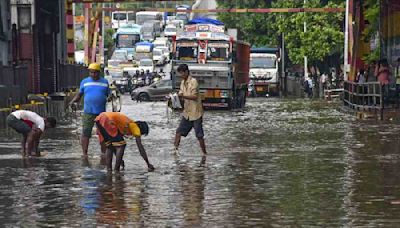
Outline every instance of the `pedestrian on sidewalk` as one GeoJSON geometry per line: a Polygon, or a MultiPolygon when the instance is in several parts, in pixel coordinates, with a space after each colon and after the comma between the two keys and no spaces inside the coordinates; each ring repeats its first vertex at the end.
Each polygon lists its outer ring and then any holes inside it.
{"type": "MultiPolygon", "coordinates": [[[[93,63],[88,66],[90,76],[86,78],[81,81],[80,86],[79,93],[70,101],[70,106],[73,106],[75,102],[78,102],[84,95],[84,112],[82,118],[82,129],[81,144],[83,153],[83,157],[88,157],[88,148],[90,139],[92,135],[92,130],[94,125],[94,121],[97,116],[101,113],[106,111],[106,106],[107,100],[109,93],[109,86],[108,81],[100,76],[100,72],[101,68],[99,63],[93,63]]],[[[105,150],[105,146],[103,144],[101,148],[102,152],[102,157],[104,157],[105,150]]]]}
{"type": "Polygon", "coordinates": [[[387,87],[387,86],[390,82],[390,72],[389,65],[387,59],[382,59],[382,61],[381,59],[376,67],[375,72],[375,74],[376,76],[381,85],[387,87]]]}
{"type": "Polygon", "coordinates": [[[366,81],[365,74],[365,70],[362,68],[361,68],[358,73],[356,77],[356,82],[360,84],[364,84],[366,81]]]}
{"type": "Polygon", "coordinates": [[[400,57],[399,59],[398,57],[396,66],[395,70],[395,74],[396,88],[397,93],[400,93],[400,57]]]}
{"type": "Polygon", "coordinates": [[[313,96],[313,82],[311,77],[306,77],[304,81],[304,91],[306,94],[308,98],[312,98],[313,96]]]}
{"type": "Polygon", "coordinates": [[[113,154],[116,157],[115,168],[116,173],[120,171],[120,167],[125,168],[125,165],[123,159],[126,143],[123,136],[134,136],[139,150],[140,154],[146,163],[150,172],[154,171],[154,167],[149,161],[145,150],[142,144],[141,139],[141,135],[148,135],[149,131],[148,123],[140,121],[134,121],[129,118],[124,114],[116,112],[104,112],[96,117],[95,121],[97,128],[97,133],[99,137],[100,144],[106,146],[106,161],[107,169],[110,173],[112,170],[112,164],[113,154]]]}
{"type": "Polygon", "coordinates": [[[203,109],[201,99],[199,92],[199,88],[197,80],[192,77],[189,70],[188,65],[182,63],[177,70],[178,74],[182,79],[179,92],[178,93],[179,97],[184,100],[184,108],[181,120],[178,128],[176,131],[174,146],[175,146],[175,153],[177,153],[180,144],[181,136],[187,137],[192,128],[194,128],[196,136],[199,142],[203,155],[207,155],[205,142],[204,138],[203,121],[203,109]]]}
{"type": "Polygon", "coordinates": [[[56,122],[55,118],[51,117],[44,118],[34,112],[25,110],[19,110],[15,111],[8,115],[6,121],[8,126],[13,129],[18,133],[22,134],[22,138],[21,142],[22,152],[23,157],[30,156],[40,156],[39,146],[40,138],[43,132],[48,128],[52,128],[56,127],[56,122]]]}

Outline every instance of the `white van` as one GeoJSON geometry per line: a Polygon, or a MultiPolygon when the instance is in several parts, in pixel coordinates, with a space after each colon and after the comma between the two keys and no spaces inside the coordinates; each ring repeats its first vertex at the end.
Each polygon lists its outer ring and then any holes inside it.
{"type": "Polygon", "coordinates": [[[167,37],[171,37],[176,36],[177,32],[177,27],[175,25],[171,24],[170,24],[168,25],[167,25],[164,31],[164,35],[167,37]]]}

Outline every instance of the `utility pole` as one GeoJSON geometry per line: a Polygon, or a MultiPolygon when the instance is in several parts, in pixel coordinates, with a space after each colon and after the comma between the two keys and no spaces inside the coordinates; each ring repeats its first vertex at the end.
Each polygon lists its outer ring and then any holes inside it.
{"type": "Polygon", "coordinates": [[[281,85],[281,89],[283,86],[283,95],[286,96],[287,96],[287,80],[285,72],[285,35],[286,34],[282,33],[282,44],[281,59],[281,73],[282,79],[280,80],[283,85],[281,85]]]}
{"type": "Polygon", "coordinates": [[[345,24],[345,30],[344,37],[345,35],[344,52],[344,80],[347,81],[348,81],[349,64],[348,62],[349,44],[349,0],[346,0],[346,5],[345,24]]]}
{"type": "MultiPolygon", "coordinates": [[[[306,79],[308,76],[308,59],[306,55],[304,57],[304,75],[306,79]]],[[[307,25],[305,16],[306,14],[304,11],[304,33],[308,32],[307,31],[307,25]]],[[[304,0],[304,4],[303,7],[304,9],[307,1],[308,0],[304,0]]]]}
{"type": "MultiPolygon", "coordinates": [[[[104,32],[105,26],[105,13],[103,9],[102,12],[102,17],[101,21],[102,25],[101,30],[101,35],[100,52],[100,60],[102,60],[101,63],[105,65],[106,59],[104,53],[104,46],[105,30],[104,32]]],[[[105,8],[105,3],[102,3],[102,8],[105,8]]]]}

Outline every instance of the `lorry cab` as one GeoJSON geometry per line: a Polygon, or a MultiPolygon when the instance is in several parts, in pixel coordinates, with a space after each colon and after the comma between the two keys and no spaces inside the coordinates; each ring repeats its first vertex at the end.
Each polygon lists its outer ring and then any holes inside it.
{"type": "Polygon", "coordinates": [[[129,60],[132,60],[134,55],[136,43],[140,42],[141,37],[140,33],[141,29],[141,26],[134,24],[130,24],[122,27],[118,29],[113,38],[114,38],[116,50],[125,50],[127,51],[129,60]]]}
{"type": "Polygon", "coordinates": [[[258,95],[277,95],[279,91],[278,90],[279,81],[278,72],[278,48],[252,48],[250,55],[250,78],[255,90],[253,94],[258,95]]]}
{"type": "Polygon", "coordinates": [[[190,70],[190,74],[198,81],[200,91],[203,101],[203,106],[207,108],[226,108],[231,109],[244,107],[249,79],[249,62],[250,48],[249,44],[235,40],[225,33],[224,26],[219,23],[214,23],[214,21],[196,19],[197,22],[192,21],[185,27],[183,32],[178,33],[173,44],[172,78],[175,89],[179,88],[181,80],[177,75],[176,69],[181,64],[187,64],[190,70]]]}

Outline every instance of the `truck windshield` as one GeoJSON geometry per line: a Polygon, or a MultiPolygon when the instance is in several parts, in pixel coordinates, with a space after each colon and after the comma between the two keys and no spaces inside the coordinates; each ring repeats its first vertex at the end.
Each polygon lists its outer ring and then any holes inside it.
{"type": "Polygon", "coordinates": [[[142,28],[142,32],[145,33],[149,33],[153,32],[153,26],[143,26],[142,28]]]}
{"type": "Polygon", "coordinates": [[[134,47],[136,43],[140,41],[140,35],[132,34],[128,34],[130,35],[118,35],[117,46],[117,47],[122,48],[132,48],[134,47]]]}
{"type": "Polygon", "coordinates": [[[196,60],[197,58],[197,47],[179,47],[178,52],[179,52],[178,59],[181,60],[196,60]]]}
{"type": "Polygon", "coordinates": [[[177,59],[180,60],[197,60],[198,52],[198,42],[184,41],[183,42],[179,42],[175,45],[177,45],[177,59]]]}
{"type": "Polygon", "coordinates": [[[176,32],[177,32],[177,29],[174,27],[167,27],[165,30],[165,32],[173,32],[171,33],[176,32]]]}
{"type": "Polygon", "coordinates": [[[125,13],[114,13],[113,15],[113,19],[116,20],[126,20],[127,14],[125,13]]]}
{"type": "Polygon", "coordinates": [[[152,66],[153,65],[152,60],[145,59],[140,61],[140,66],[152,66]]]}
{"type": "Polygon", "coordinates": [[[160,56],[164,53],[160,50],[158,50],[154,49],[153,51],[153,55],[156,56],[160,56]]]}
{"type": "Polygon", "coordinates": [[[221,43],[210,43],[208,46],[207,56],[207,60],[216,61],[227,61],[228,59],[228,52],[229,44],[221,43]]]}
{"type": "Polygon", "coordinates": [[[156,20],[156,15],[137,15],[136,18],[136,23],[140,25],[143,25],[146,21],[155,20],[156,20]]]}
{"type": "Polygon", "coordinates": [[[276,68],[276,59],[271,57],[252,57],[250,63],[250,68],[276,68]]]}
{"type": "Polygon", "coordinates": [[[181,13],[176,15],[176,20],[181,20],[185,21],[188,20],[188,16],[185,14],[181,13]]]}
{"type": "Polygon", "coordinates": [[[111,59],[116,60],[124,61],[127,60],[127,56],[126,53],[122,52],[116,52],[118,51],[114,52],[111,58],[111,59]]]}

